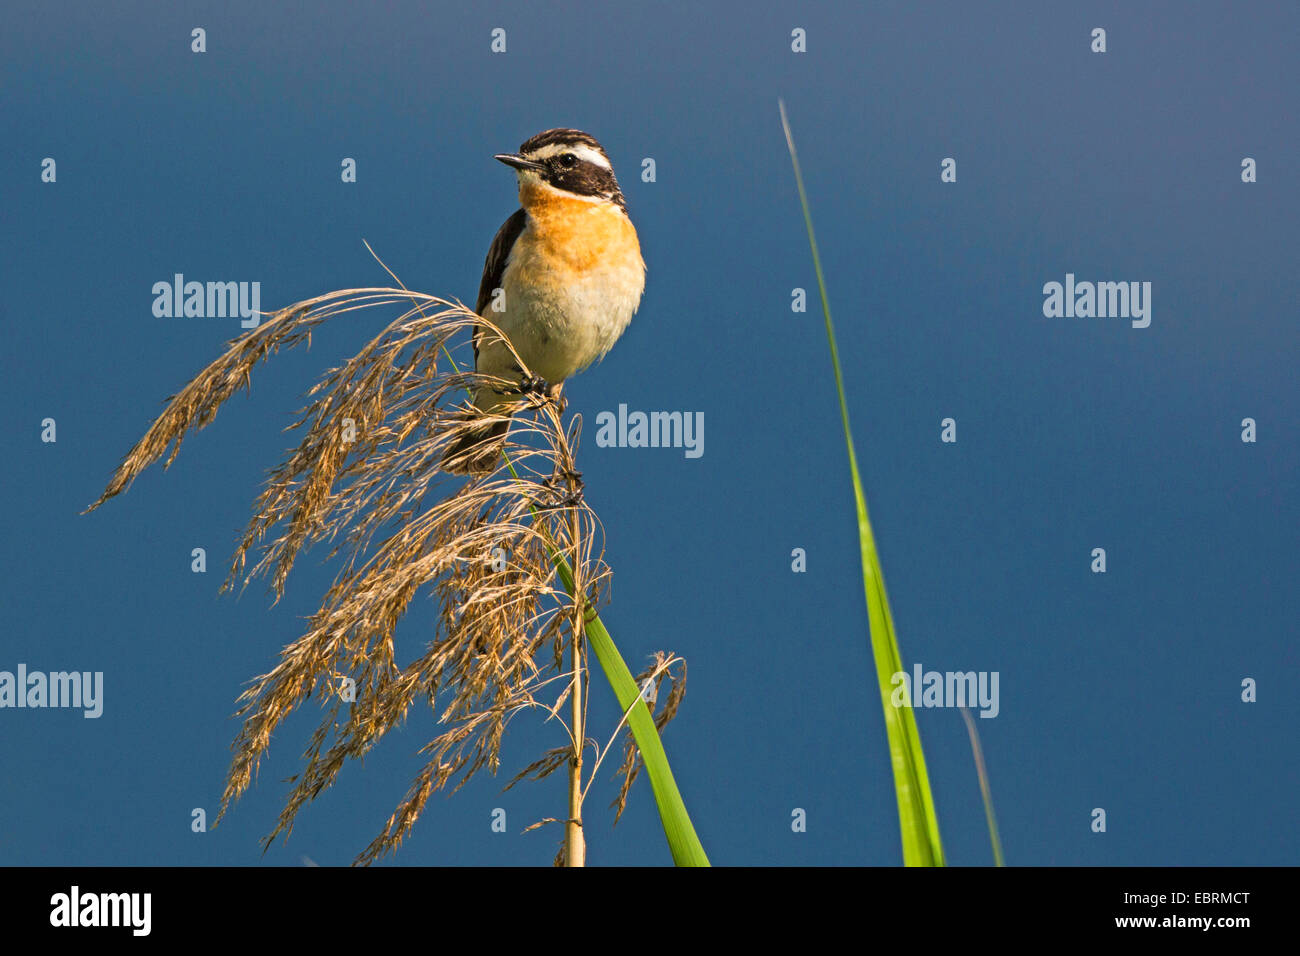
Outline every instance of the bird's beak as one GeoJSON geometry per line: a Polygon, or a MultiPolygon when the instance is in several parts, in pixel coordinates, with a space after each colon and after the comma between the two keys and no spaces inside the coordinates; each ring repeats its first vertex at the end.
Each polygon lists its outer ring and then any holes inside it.
{"type": "Polygon", "coordinates": [[[545,167],[540,163],[528,160],[517,154],[498,154],[493,157],[499,161],[509,166],[518,170],[541,170],[545,167]]]}

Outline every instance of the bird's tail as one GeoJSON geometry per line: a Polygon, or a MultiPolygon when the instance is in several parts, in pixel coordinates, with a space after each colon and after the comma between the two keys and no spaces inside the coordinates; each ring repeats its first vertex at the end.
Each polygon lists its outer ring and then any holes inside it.
{"type": "MultiPolygon", "coordinates": [[[[493,418],[465,427],[463,433],[449,444],[442,457],[441,466],[444,471],[454,474],[479,474],[492,471],[499,464],[509,426],[509,418],[500,418],[497,411],[493,418]]],[[[476,401],[475,405],[480,408],[489,407],[494,403],[476,401]]]]}

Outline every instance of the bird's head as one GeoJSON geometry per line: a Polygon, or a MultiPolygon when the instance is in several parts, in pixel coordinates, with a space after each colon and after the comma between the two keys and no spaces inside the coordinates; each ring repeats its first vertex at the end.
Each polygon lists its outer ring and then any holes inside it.
{"type": "Polygon", "coordinates": [[[595,138],[579,130],[560,128],[545,131],[534,136],[522,144],[518,153],[495,155],[497,160],[515,169],[519,179],[521,200],[527,206],[529,194],[556,192],[560,194],[596,202],[611,202],[621,207],[626,205],[606,151],[595,138]]]}

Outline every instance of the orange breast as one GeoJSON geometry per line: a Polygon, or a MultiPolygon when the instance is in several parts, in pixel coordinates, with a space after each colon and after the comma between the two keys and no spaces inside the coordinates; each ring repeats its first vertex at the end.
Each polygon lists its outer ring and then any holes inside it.
{"type": "Polygon", "coordinates": [[[570,197],[546,186],[535,185],[520,188],[520,201],[532,220],[529,238],[536,254],[558,272],[580,273],[624,265],[641,264],[639,244],[635,229],[625,214],[614,204],[590,202],[570,197]]]}

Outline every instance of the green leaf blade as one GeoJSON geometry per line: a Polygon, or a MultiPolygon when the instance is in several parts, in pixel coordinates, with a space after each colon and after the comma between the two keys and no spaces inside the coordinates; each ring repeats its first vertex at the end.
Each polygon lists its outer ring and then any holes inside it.
{"type": "MultiPolygon", "coordinates": [[[[641,694],[641,690],[598,615],[592,611],[586,616],[585,629],[588,645],[596,657],[623,712],[628,713],[628,723],[642,758],[675,866],[711,866],[709,860],[696,833],[678,788],[652,716],[641,694]]],[[[571,569],[563,557],[557,555],[557,567],[567,589],[572,593],[574,585],[571,569]]]]}
{"type": "Polygon", "coordinates": [[[778,103],[811,250],[823,311],[856,505],[865,597],[867,605],[871,647],[883,710],[899,813],[903,860],[905,866],[945,866],[938,822],[918,729],[912,708],[893,706],[893,675],[904,671],[885,588],[882,569],[869,516],[855,452],[836,338],[808,200],[784,103],[778,103]]]}

